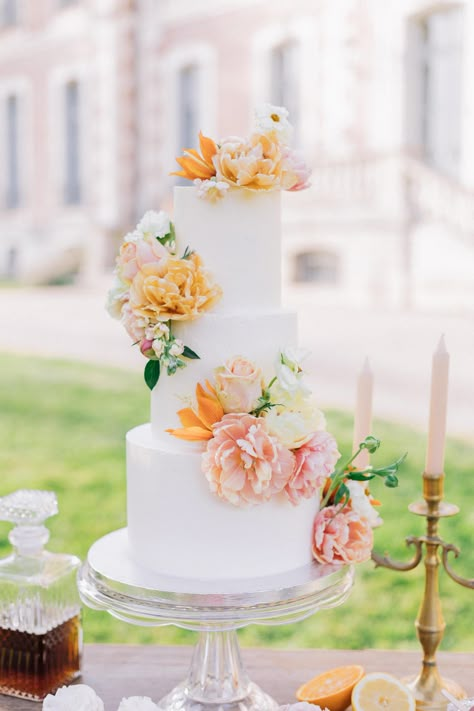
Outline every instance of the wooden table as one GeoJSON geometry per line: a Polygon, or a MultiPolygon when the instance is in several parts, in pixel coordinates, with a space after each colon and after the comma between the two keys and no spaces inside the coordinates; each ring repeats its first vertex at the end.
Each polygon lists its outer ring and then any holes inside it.
{"type": "MultiPolygon", "coordinates": [[[[150,696],[155,702],[185,677],[191,654],[191,647],[139,646],[115,645],[87,645],[85,650],[83,682],[93,687],[105,702],[105,711],[116,711],[123,696],[141,695],[150,696]]],[[[420,651],[408,652],[373,650],[354,651],[332,650],[306,650],[288,651],[264,649],[243,649],[243,656],[251,678],[282,704],[294,702],[294,692],[300,684],[324,670],[342,665],[357,663],[362,664],[367,671],[388,671],[397,676],[404,676],[418,673],[420,666],[420,651]]],[[[470,695],[474,697],[474,654],[460,653],[440,653],[437,658],[442,675],[460,682],[470,695]]],[[[0,695],[0,711],[33,711],[41,709],[41,705],[0,695]]]]}

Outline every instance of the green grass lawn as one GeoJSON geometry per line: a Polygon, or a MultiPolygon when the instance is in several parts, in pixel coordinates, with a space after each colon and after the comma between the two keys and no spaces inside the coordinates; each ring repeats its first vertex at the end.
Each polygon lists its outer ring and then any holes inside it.
{"type": "MultiPolygon", "coordinates": [[[[0,355],[0,496],[20,487],[46,488],[58,492],[61,515],[49,522],[52,535],[50,550],[72,552],[84,558],[90,545],[103,534],[126,524],[124,436],[128,428],[148,420],[149,394],[139,374],[68,362],[0,355]]],[[[279,627],[252,626],[240,632],[243,644],[288,647],[365,648],[417,648],[414,623],[423,587],[422,569],[402,574],[379,569],[368,563],[358,568],[355,587],[348,602],[340,608],[322,612],[300,623],[279,627]]],[[[425,435],[412,429],[377,421],[373,432],[385,443],[374,461],[388,460],[407,450],[409,455],[400,477],[400,488],[390,491],[377,484],[372,490],[384,500],[382,514],[386,524],[376,531],[376,548],[404,559],[411,555],[403,542],[406,535],[423,533],[423,520],[407,512],[409,502],[421,498],[421,473],[423,468],[425,435]]],[[[474,445],[452,439],[448,444],[446,493],[448,500],[461,505],[461,515],[442,522],[442,536],[462,548],[462,555],[454,564],[459,574],[474,576],[474,550],[472,533],[474,529],[474,445]]],[[[85,639],[89,642],[185,643],[193,639],[193,634],[171,627],[151,629],[134,627],[118,621],[103,613],[87,610],[84,615],[85,639]]],[[[457,585],[441,572],[443,609],[447,626],[442,650],[472,650],[474,646],[474,629],[472,625],[473,592],[457,585]]],[[[346,413],[328,412],[328,427],[336,436],[343,452],[347,452],[351,442],[352,418],[346,413]]],[[[0,524],[0,554],[6,554],[8,525],[0,524]]]]}

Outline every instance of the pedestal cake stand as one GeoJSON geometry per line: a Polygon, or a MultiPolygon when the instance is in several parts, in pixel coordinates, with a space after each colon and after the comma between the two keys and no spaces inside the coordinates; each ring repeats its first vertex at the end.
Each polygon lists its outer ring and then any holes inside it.
{"type": "Polygon", "coordinates": [[[349,595],[353,581],[353,568],[346,566],[322,566],[315,563],[277,576],[227,581],[200,581],[157,575],[136,565],[130,556],[126,529],[120,529],[98,540],[91,548],[79,575],[79,589],[83,602],[94,609],[105,610],[119,619],[136,625],[149,626],[173,625],[200,633],[187,678],[159,702],[160,709],[167,711],[245,711],[273,711],[278,704],[249,679],[241,659],[236,630],[250,624],[279,625],[299,621],[320,610],[334,607],[343,603],[349,595]]]}

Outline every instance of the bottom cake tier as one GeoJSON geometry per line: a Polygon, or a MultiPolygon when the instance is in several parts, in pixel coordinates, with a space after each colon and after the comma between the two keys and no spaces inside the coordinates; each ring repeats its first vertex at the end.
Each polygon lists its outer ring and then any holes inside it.
{"type": "Polygon", "coordinates": [[[236,579],[278,574],[306,565],[312,560],[311,539],[313,521],[319,505],[318,498],[304,500],[300,505],[294,506],[282,495],[260,505],[249,507],[236,507],[213,494],[201,469],[201,451],[197,446],[186,443],[182,449],[167,448],[153,438],[150,423],[135,428],[127,433],[127,499],[128,533],[132,556],[142,566],[164,575],[201,579],[236,579]]]}

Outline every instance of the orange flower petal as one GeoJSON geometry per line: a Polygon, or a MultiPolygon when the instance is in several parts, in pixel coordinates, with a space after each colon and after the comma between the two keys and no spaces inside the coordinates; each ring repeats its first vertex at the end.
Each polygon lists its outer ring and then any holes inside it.
{"type": "Polygon", "coordinates": [[[169,429],[165,430],[172,435],[183,440],[192,441],[204,441],[212,439],[213,435],[212,432],[201,427],[191,427],[182,428],[174,429],[169,429]]]}
{"type": "Polygon", "coordinates": [[[208,164],[212,164],[212,160],[214,156],[217,152],[217,147],[214,141],[209,137],[204,136],[201,131],[199,134],[199,140],[201,152],[204,159],[208,164]]]}
{"type": "Polygon", "coordinates": [[[221,420],[224,414],[224,411],[222,406],[217,398],[213,389],[213,393],[207,393],[199,382],[196,387],[196,394],[198,406],[198,413],[199,417],[206,427],[211,428],[213,424],[221,420]]]}
{"type": "Polygon", "coordinates": [[[183,427],[201,427],[204,425],[194,411],[190,408],[185,408],[177,412],[179,418],[183,427]]]}

